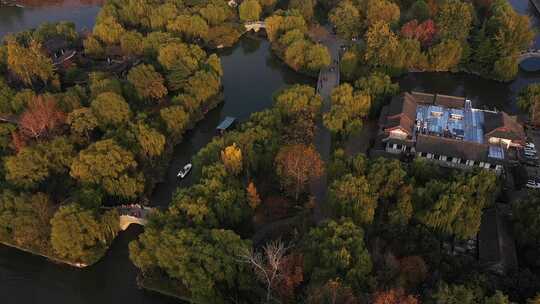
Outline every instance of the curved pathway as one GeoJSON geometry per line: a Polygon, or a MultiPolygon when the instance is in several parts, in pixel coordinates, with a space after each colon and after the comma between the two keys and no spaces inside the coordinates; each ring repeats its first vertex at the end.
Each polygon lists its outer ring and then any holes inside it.
{"type": "Polygon", "coordinates": [[[518,62],[520,63],[525,60],[527,59],[534,58],[540,58],[540,50],[527,50],[529,51],[520,54],[518,58],[518,62]]]}

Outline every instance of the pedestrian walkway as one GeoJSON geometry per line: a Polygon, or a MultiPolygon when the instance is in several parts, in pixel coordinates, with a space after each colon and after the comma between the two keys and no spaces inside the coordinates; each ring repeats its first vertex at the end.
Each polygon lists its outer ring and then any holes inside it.
{"type": "MultiPolygon", "coordinates": [[[[317,86],[317,92],[323,99],[322,114],[329,112],[331,108],[331,102],[330,98],[333,89],[338,86],[340,82],[339,55],[340,49],[342,44],[335,35],[329,34],[321,43],[325,45],[329,50],[331,55],[331,65],[320,71],[317,86]]],[[[325,171],[321,177],[311,182],[310,187],[310,194],[315,198],[314,219],[317,223],[322,221],[327,217],[324,213],[323,205],[326,200],[327,188],[327,176],[325,171]]],[[[322,116],[317,122],[317,127],[315,135],[314,144],[322,159],[327,163],[330,159],[331,141],[331,132],[323,125],[322,116]]]]}

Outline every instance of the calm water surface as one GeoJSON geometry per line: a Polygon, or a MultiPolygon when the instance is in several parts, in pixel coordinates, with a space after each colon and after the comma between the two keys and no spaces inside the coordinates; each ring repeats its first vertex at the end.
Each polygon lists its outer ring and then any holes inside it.
{"type": "MultiPolygon", "coordinates": [[[[53,304],[140,303],[160,304],[175,303],[172,299],[138,290],[135,282],[136,270],[129,260],[127,244],[142,232],[142,227],[132,227],[128,231],[121,233],[104,259],[88,269],[81,270],[51,263],[43,259],[26,254],[13,249],[0,246],[0,304],[18,304],[49,303],[53,304]]],[[[297,75],[285,67],[271,55],[268,42],[244,38],[235,48],[220,53],[224,70],[225,103],[209,113],[207,118],[185,135],[184,142],[175,148],[174,158],[163,183],[157,187],[152,198],[154,204],[164,206],[168,204],[175,188],[189,186],[190,178],[180,183],[175,174],[202,147],[208,143],[215,134],[215,126],[226,116],[234,116],[243,121],[252,113],[271,106],[273,93],[279,89],[295,83],[314,83],[314,81],[297,75]]],[[[474,101],[476,106],[503,109],[513,113],[517,113],[514,101],[517,92],[529,83],[540,81],[540,74],[520,72],[519,77],[511,83],[501,83],[463,74],[435,73],[413,73],[398,79],[402,90],[416,90],[466,96],[474,101]]],[[[37,1],[24,3],[27,8],[0,7],[0,38],[7,33],[29,29],[47,21],[69,20],[75,22],[78,28],[91,28],[100,6],[94,2],[81,0],[59,1],[52,2],[37,1]]],[[[532,17],[535,29],[539,27],[540,23],[538,16],[527,0],[510,0],[516,10],[532,17]]],[[[536,48],[540,47],[540,35],[535,42],[536,48]]]]}

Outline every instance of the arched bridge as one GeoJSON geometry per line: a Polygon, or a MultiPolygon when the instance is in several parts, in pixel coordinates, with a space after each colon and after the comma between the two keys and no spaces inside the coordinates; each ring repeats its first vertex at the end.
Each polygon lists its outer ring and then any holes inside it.
{"type": "Polygon", "coordinates": [[[534,58],[540,58],[540,50],[536,49],[531,49],[521,53],[518,58],[518,62],[520,63],[525,60],[527,59],[534,58]]]}
{"type": "Polygon", "coordinates": [[[143,206],[136,204],[132,204],[128,205],[123,205],[113,208],[118,211],[119,215],[119,224],[121,230],[126,230],[131,224],[146,225],[148,215],[156,211],[157,209],[151,207],[143,206]]]}
{"type": "Polygon", "coordinates": [[[247,22],[244,24],[246,31],[250,31],[252,30],[256,32],[257,32],[262,28],[266,28],[266,25],[264,21],[256,21],[252,22],[247,22]]]}

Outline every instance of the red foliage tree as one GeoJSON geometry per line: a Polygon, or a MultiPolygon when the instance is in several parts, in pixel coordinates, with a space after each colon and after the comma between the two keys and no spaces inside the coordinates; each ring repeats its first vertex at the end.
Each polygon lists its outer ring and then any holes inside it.
{"type": "Polygon", "coordinates": [[[417,19],[410,21],[403,25],[401,29],[401,35],[404,37],[417,40],[425,47],[430,45],[434,38],[437,33],[435,23],[430,19],[425,21],[420,24],[419,25],[417,19]]]}
{"type": "Polygon", "coordinates": [[[19,132],[15,131],[11,133],[12,139],[12,146],[15,150],[17,153],[23,148],[27,145],[27,138],[19,132]]]}
{"type": "Polygon", "coordinates": [[[281,264],[281,272],[282,278],[278,281],[276,285],[273,289],[277,291],[282,303],[289,303],[294,300],[295,290],[303,281],[304,278],[303,273],[303,255],[293,253],[285,256],[281,264]]]}
{"type": "Polygon", "coordinates": [[[422,257],[418,256],[409,256],[407,257],[402,257],[399,261],[400,274],[404,284],[408,288],[413,288],[417,286],[424,281],[427,277],[428,273],[428,269],[426,264],[422,257]]]}
{"type": "Polygon", "coordinates": [[[65,121],[66,115],[57,107],[56,102],[52,97],[37,96],[29,102],[27,110],[22,114],[19,120],[19,127],[22,135],[35,139],[51,134],[55,129],[62,125],[65,121]]]}
{"type": "Polygon", "coordinates": [[[405,294],[402,289],[393,289],[386,291],[380,291],[375,293],[372,304],[421,304],[417,297],[410,295],[405,294]]]}

